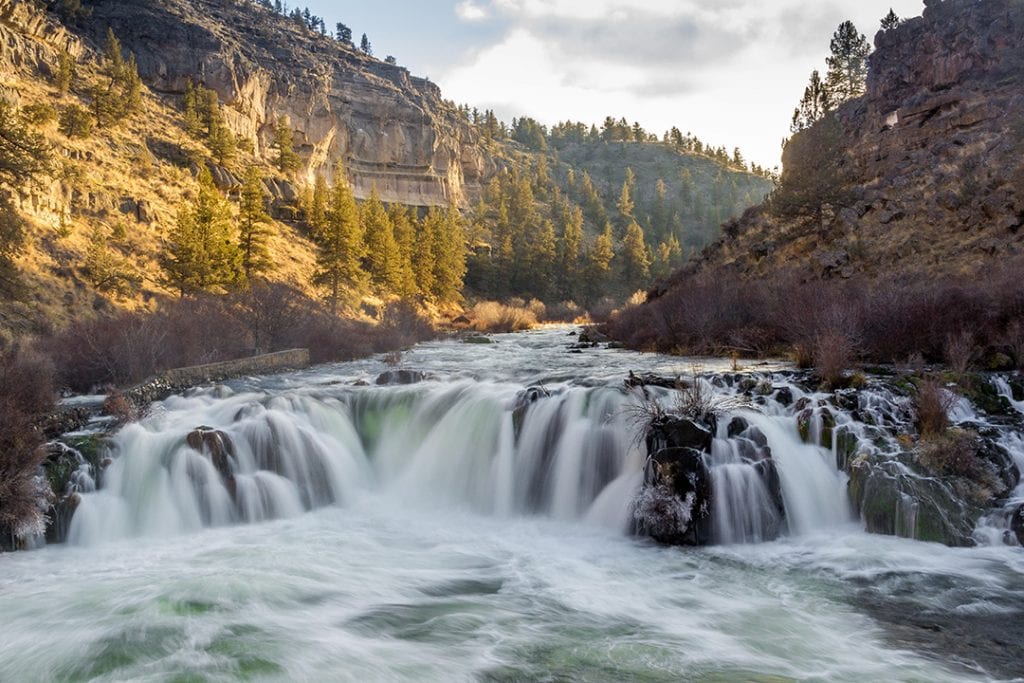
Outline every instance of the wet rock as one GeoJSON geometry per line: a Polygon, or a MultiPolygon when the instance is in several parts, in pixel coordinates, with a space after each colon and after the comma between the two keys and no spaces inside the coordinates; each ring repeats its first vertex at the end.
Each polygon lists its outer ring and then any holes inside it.
{"type": "Polygon", "coordinates": [[[849,488],[850,497],[868,532],[942,543],[949,546],[970,546],[974,544],[971,534],[983,510],[960,497],[950,484],[937,477],[922,476],[913,472],[911,459],[906,453],[898,458],[886,458],[878,456],[860,456],[851,465],[849,488]]]}
{"type": "Polygon", "coordinates": [[[1012,516],[1010,522],[1010,529],[1015,535],[1018,543],[1022,546],[1024,546],[1024,505],[1020,505],[1016,510],[1012,516]]]}
{"type": "Polygon", "coordinates": [[[463,343],[472,344],[492,344],[495,342],[488,337],[483,335],[471,335],[463,338],[463,343]]]}
{"type": "Polygon", "coordinates": [[[637,375],[630,371],[628,376],[624,383],[627,388],[651,386],[671,389],[677,386],[678,379],[661,376],[650,373],[646,373],[642,375],[637,375]]]}
{"type": "Polygon", "coordinates": [[[788,387],[782,387],[776,390],[774,398],[780,405],[788,407],[793,403],[793,397],[792,390],[788,387]]]}
{"type": "Polygon", "coordinates": [[[389,370],[382,373],[376,378],[375,384],[380,386],[387,385],[408,385],[421,382],[426,379],[426,375],[419,371],[402,369],[396,370],[389,370]]]}
{"type": "Polygon", "coordinates": [[[755,463],[754,467],[765,486],[772,502],[779,516],[779,522],[777,526],[766,530],[765,539],[775,538],[786,530],[786,511],[781,487],[781,483],[775,462],[768,457],[755,463]]]}
{"type": "Polygon", "coordinates": [[[664,416],[655,420],[650,424],[646,436],[646,441],[648,453],[655,453],[666,448],[688,448],[701,452],[709,452],[711,447],[715,431],[714,425],[703,424],[687,418],[671,416],[664,416]]]}
{"type": "Polygon", "coordinates": [[[513,410],[512,414],[515,439],[518,441],[525,416],[530,406],[538,401],[542,398],[550,397],[551,393],[545,388],[541,386],[531,386],[517,393],[513,406],[513,410]]]}
{"type": "Polygon", "coordinates": [[[234,448],[229,436],[221,431],[204,427],[200,427],[190,432],[186,437],[186,444],[195,451],[208,456],[219,474],[225,487],[233,499],[236,493],[236,484],[233,471],[234,448]]]}
{"type": "Polygon", "coordinates": [[[649,458],[645,470],[644,486],[633,503],[634,521],[637,532],[648,536],[661,543],[673,545],[706,545],[711,539],[710,519],[712,490],[710,475],[701,452],[691,448],[664,448],[649,458]]]}
{"type": "Polygon", "coordinates": [[[727,434],[730,438],[735,437],[746,431],[750,425],[743,417],[733,417],[727,427],[727,434]]]}

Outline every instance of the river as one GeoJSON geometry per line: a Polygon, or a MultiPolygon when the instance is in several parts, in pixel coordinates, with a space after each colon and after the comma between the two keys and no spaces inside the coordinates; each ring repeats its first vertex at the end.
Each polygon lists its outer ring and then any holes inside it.
{"type": "MultiPolygon", "coordinates": [[[[120,431],[102,489],[84,495],[67,544],[0,556],[0,681],[339,681],[944,681],[1010,679],[1024,671],[1019,625],[1024,619],[1024,552],[1000,545],[963,549],[863,533],[842,497],[843,477],[826,467],[830,453],[800,443],[790,416],[760,415],[780,467],[791,531],[773,541],[671,549],[625,534],[643,463],[630,396],[618,390],[628,372],[685,373],[692,361],[599,348],[571,354],[566,328],[494,336],[494,344],[425,343],[402,355],[401,367],[427,372],[427,380],[408,386],[373,386],[376,375],[389,369],[381,358],[321,367],[293,374],[237,381],[165,400],[141,423],[120,431]],[[210,460],[184,446],[186,435],[201,424],[228,437],[236,464],[234,492],[225,491],[210,460]],[[523,418],[513,418],[511,407],[524,386],[544,387],[523,418]]],[[[728,362],[704,360],[705,370],[727,370],[728,362]]]]}

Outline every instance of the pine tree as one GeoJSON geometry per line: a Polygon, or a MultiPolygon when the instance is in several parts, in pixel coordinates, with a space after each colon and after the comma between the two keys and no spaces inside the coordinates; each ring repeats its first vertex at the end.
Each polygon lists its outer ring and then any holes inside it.
{"type": "Polygon", "coordinates": [[[659,243],[651,267],[651,275],[657,278],[664,278],[669,276],[673,271],[682,261],[682,248],[677,238],[673,235],[669,235],[668,239],[659,243]]]}
{"type": "Polygon", "coordinates": [[[416,250],[416,229],[407,209],[400,204],[391,204],[388,213],[390,222],[392,226],[399,257],[399,273],[395,293],[404,298],[414,296],[417,292],[417,281],[413,266],[414,254],[416,250]]]}
{"type": "Polygon", "coordinates": [[[435,249],[436,239],[433,233],[437,220],[428,221],[429,211],[426,217],[416,222],[415,252],[413,254],[412,267],[417,289],[423,296],[432,296],[435,289],[434,273],[435,249]]]}
{"type": "Polygon", "coordinates": [[[198,175],[199,191],[195,201],[179,210],[177,221],[170,234],[169,254],[164,258],[164,267],[172,283],[178,288],[181,295],[226,287],[233,283],[236,278],[239,253],[232,236],[232,220],[230,208],[215,186],[210,171],[204,166],[198,175]]]}
{"type": "Polygon", "coordinates": [[[274,144],[277,148],[278,152],[276,163],[279,169],[285,173],[292,173],[298,169],[300,164],[300,160],[293,148],[293,131],[286,116],[280,116],[277,121],[274,130],[274,144]]]}
{"type": "Polygon", "coordinates": [[[365,242],[366,263],[371,285],[378,295],[386,295],[394,292],[398,289],[401,276],[401,259],[390,218],[379,198],[375,184],[371,189],[370,197],[362,205],[360,213],[365,242]]]}
{"type": "Polygon", "coordinates": [[[580,254],[583,237],[583,226],[584,220],[582,210],[578,207],[574,207],[564,220],[561,238],[559,245],[558,269],[559,295],[563,300],[572,300],[576,295],[579,285],[580,254]]]}
{"type": "Polygon", "coordinates": [[[366,54],[372,56],[373,53],[371,44],[366,34],[364,32],[361,37],[360,50],[366,54]]]}
{"type": "Polygon", "coordinates": [[[58,66],[54,76],[54,84],[62,96],[68,94],[76,76],[76,62],[67,49],[62,49],[58,56],[58,66]]]}
{"type": "Polygon", "coordinates": [[[901,19],[895,13],[891,7],[888,13],[881,21],[881,30],[887,31],[897,27],[901,24],[901,19]]]}
{"type": "Polygon", "coordinates": [[[435,214],[437,223],[429,230],[434,239],[434,280],[432,292],[439,302],[458,302],[461,298],[461,292],[466,269],[465,231],[461,215],[456,207],[450,206],[444,210],[432,208],[424,220],[426,222],[431,219],[431,214],[435,214]]]}
{"type": "Polygon", "coordinates": [[[616,207],[619,213],[620,224],[625,227],[635,220],[633,214],[635,205],[631,197],[631,190],[628,177],[622,187],[619,198],[616,203],[616,207]]]}
{"type": "Polygon", "coordinates": [[[826,83],[832,104],[837,105],[864,94],[867,72],[867,57],[870,52],[870,46],[865,36],[859,33],[852,22],[844,21],[835,32],[830,43],[831,56],[826,59],[828,68],[826,78],[826,83]]]}
{"type": "Polygon", "coordinates": [[[339,304],[346,289],[353,303],[365,286],[366,275],[361,266],[365,250],[356,204],[340,163],[335,174],[336,181],[329,193],[324,230],[318,239],[317,270],[314,276],[314,284],[326,288],[332,314],[336,314],[339,304]]]}
{"type": "Polygon", "coordinates": [[[610,279],[612,263],[615,256],[613,244],[613,233],[611,224],[606,224],[604,231],[597,237],[587,256],[587,276],[586,303],[589,305],[595,302],[600,295],[605,292],[610,279]]]}
{"type": "Polygon", "coordinates": [[[253,278],[270,270],[272,263],[267,243],[270,234],[269,223],[270,218],[265,209],[265,192],[260,174],[256,167],[250,167],[246,173],[240,196],[238,224],[240,264],[245,281],[252,282],[253,278]]]}
{"type": "Polygon", "coordinates": [[[112,29],[108,27],[103,53],[104,57],[107,62],[107,67],[108,73],[113,81],[117,81],[122,78],[124,67],[124,61],[120,42],[114,33],[112,29]]]}
{"type": "Polygon", "coordinates": [[[822,81],[818,71],[814,70],[811,75],[810,80],[798,107],[794,112],[790,130],[795,133],[808,128],[821,119],[832,109],[832,103],[830,91],[822,81]]]}
{"type": "Polygon", "coordinates": [[[194,138],[199,138],[203,135],[205,126],[203,119],[200,113],[200,95],[190,79],[186,82],[186,87],[183,99],[183,116],[187,133],[194,138]]]}
{"type": "Polygon", "coordinates": [[[352,44],[352,32],[350,28],[344,24],[340,22],[336,24],[336,36],[337,40],[345,44],[350,45],[352,44]]]}
{"type": "Polygon", "coordinates": [[[142,100],[142,81],[138,73],[138,69],[136,59],[134,53],[130,53],[127,61],[122,68],[121,88],[122,100],[122,104],[125,114],[131,114],[136,112],[141,108],[142,100]]]}
{"type": "Polygon", "coordinates": [[[124,262],[111,248],[108,242],[108,235],[101,225],[97,224],[93,229],[90,235],[84,263],[87,278],[96,290],[103,292],[111,292],[124,293],[126,289],[127,277],[124,271],[124,262]]]}
{"type": "Polygon", "coordinates": [[[633,221],[628,226],[624,237],[620,254],[623,280],[628,287],[635,287],[644,285],[649,275],[649,268],[650,262],[647,251],[644,234],[640,225],[633,221]]]}

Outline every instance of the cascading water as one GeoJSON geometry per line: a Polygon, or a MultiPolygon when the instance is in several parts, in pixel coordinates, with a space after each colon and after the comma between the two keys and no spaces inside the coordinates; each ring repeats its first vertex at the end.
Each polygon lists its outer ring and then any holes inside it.
{"type": "MultiPolygon", "coordinates": [[[[305,510],[350,502],[358,492],[371,491],[409,507],[465,507],[486,514],[505,515],[539,513],[569,520],[584,518],[603,489],[638,470],[643,456],[634,446],[624,409],[630,398],[616,389],[569,388],[515,408],[518,386],[460,381],[445,385],[341,391],[334,395],[237,393],[171,399],[157,416],[123,429],[112,441],[113,460],[102,492],[84,497],[71,525],[70,542],[83,545],[125,536],[179,533],[204,527],[293,516],[305,510]],[[222,459],[229,474],[215,464],[222,459]]],[[[624,530],[624,516],[603,521],[624,530]]]]}

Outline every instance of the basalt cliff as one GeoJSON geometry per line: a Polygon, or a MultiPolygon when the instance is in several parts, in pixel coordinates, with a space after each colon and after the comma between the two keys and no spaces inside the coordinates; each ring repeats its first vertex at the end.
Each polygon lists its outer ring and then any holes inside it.
{"type": "Polygon", "coordinates": [[[795,134],[785,147],[781,185],[769,202],[724,226],[723,237],[704,253],[696,269],[727,266],[749,276],[761,277],[795,266],[807,277],[846,278],[862,275],[875,280],[900,272],[927,274],[966,274],[980,271],[994,260],[1024,252],[1024,4],[1016,0],[926,0],[924,14],[876,35],[865,95],[845,104],[807,130],[795,134]]]}
{"type": "Polygon", "coordinates": [[[229,126],[237,136],[254,142],[257,154],[271,144],[274,124],[280,116],[286,116],[295,130],[295,146],[308,176],[321,171],[331,181],[336,162],[343,161],[357,197],[366,197],[374,184],[383,201],[424,206],[466,202],[496,167],[478,143],[476,135],[430,81],[412,76],[406,68],[373,58],[348,45],[305,28],[259,5],[233,0],[138,0],[131,2],[102,0],[88,4],[93,13],[84,23],[84,32],[100,45],[109,26],[137,57],[140,74],[151,90],[169,96],[181,95],[190,79],[216,91],[226,107],[229,126]]]}

